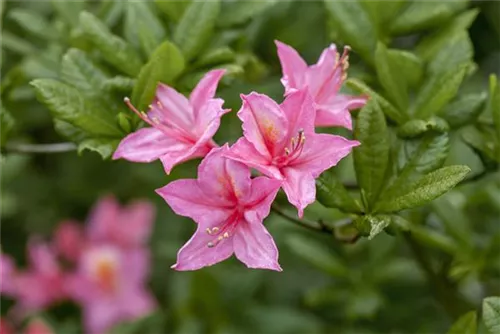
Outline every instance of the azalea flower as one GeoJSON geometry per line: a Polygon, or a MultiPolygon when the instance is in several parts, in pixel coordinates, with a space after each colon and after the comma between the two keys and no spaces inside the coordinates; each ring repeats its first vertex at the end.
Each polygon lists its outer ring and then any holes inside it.
{"type": "Polygon", "coordinates": [[[18,303],[16,306],[22,313],[26,312],[40,310],[56,302],[62,301],[66,296],[65,292],[63,288],[64,274],[57,260],[56,254],[53,248],[48,244],[36,239],[31,239],[28,245],[28,249],[29,267],[25,270],[21,271],[17,271],[12,279],[12,294],[18,303]]]}
{"type": "Polygon", "coordinates": [[[15,286],[14,282],[17,269],[13,260],[11,257],[3,253],[0,253],[0,293],[7,296],[11,296],[15,295],[15,286]]]}
{"type": "Polygon", "coordinates": [[[367,98],[363,96],[351,96],[338,93],[347,76],[346,72],[349,65],[348,60],[348,55],[350,48],[346,46],[341,56],[339,54],[334,43],[323,51],[317,63],[309,67],[294,48],[279,41],[275,41],[277,46],[278,54],[281,63],[283,74],[282,82],[285,87],[285,96],[299,89],[307,89],[313,97],[316,113],[315,126],[341,126],[352,130],[352,120],[349,111],[355,109],[361,108],[365,105],[367,98]]]}
{"type": "Polygon", "coordinates": [[[149,255],[146,249],[139,249],[124,250],[112,244],[101,244],[86,247],[81,253],[77,272],[67,276],[65,284],[66,289],[70,297],[82,305],[84,322],[86,331],[91,334],[105,333],[113,326],[121,322],[144,316],[151,312],[155,307],[154,299],[146,288],[145,283],[148,276],[149,266],[149,255]]]}
{"type": "Polygon", "coordinates": [[[130,102],[127,97],[124,102],[151,127],[147,127],[130,134],[122,140],[114,154],[113,159],[121,158],[136,162],[150,162],[160,159],[167,174],[178,164],[191,159],[205,156],[216,144],[212,139],[220,124],[220,117],[230,110],[222,110],[223,100],[214,98],[218,83],[226,70],[214,70],[207,73],[201,80],[192,92],[189,99],[172,88],[160,83],[157,88],[155,101],[150,105],[148,113],[138,111],[130,102]]]}
{"type": "Polygon", "coordinates": [[[30,334],[53,334],[54,332],[50,326],[46,322],[39,318],[34,319],[29,321],[29,322],[25,327],[23,331],[16,331],[13,327],[7,320],[2,318],[0,321],[0,334],[13,334],[17,333],[30,334]]]}
{"type": "Polygon", "coordinates": [[[243,104],[237,115],[242,120],[244,137],[240,138],[224,156],[254,168],[268,176],[282,181],[282,186],[290,203],[297,207],[299,216],[302,217],[304,208],[309,204],[315,201],[315,179],[325,170],[335,165],[344,157],[350,153],[353,147],[359,145],[359,142],[348,140],[340,136],[325,134],[316,134],[314,128],[314,105],[310,94],[305,90],[299,90],[289,94],[280,106],[267,96],[253,92],[248,95],[242,95],[243,104]]]}
{"type": "Polygon", "coordinates": [[[176,264],[171,267],[177,270],[194,270],[220,262],[228,258],[233,254],[249,268],[260,268],[281,271],[278,261],[278,251],[272,237],[263,225],[263,220],[269,213],[271,204],[279,189],[281,182],[263,176],[251,179],[249,170],[245,165],[238,162],[229,160],[223,157],[228,151],[228,145],[212,150],[201,163],[198,169],[198,178],[174,181],[157,191],[177,214],[192,218],[198,225],[196,232],[188,242],[178,252],[176,264]]]}

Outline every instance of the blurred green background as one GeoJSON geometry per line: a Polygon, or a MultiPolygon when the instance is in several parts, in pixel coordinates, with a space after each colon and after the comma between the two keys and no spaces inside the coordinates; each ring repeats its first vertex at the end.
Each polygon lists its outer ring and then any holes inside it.
{"type": "MultiPolygon", "coordinates": [[[[157,217],[150,244],[153,256],[150,286],[159,303],[159,309],[151,317],[118,328],[117,333],[444,333],[460,314],[453,305],[444,305],[435,282],[431,281],[403,237],[382,233],[372,240],[360,239],[354,243],[346,243],[333,235],[308,231],[274,214],[265,221],[279,248],[282,273],[247,269],[235,259],[195,272],[175,272],[169,268],[175,261],[176,253],[196,228],[192,221],[175,215],[154,190],[174,179],[196,176],[197,160],[175,168],[170,176],[165,175],[159,162],[145,165],[119,161],[103,160],[99,154],[90,151],[49,154],[19,154],[20,144],[43,144],[69,141],[55,129],[53,119],[46,107],[37,101],[29,82],[36,78],[61,78],[61,58],[69,48],[81,49],[109,75],[127,76],[105,62],[79,26],[79,13],[84,10],[94,13],[112,32],[132,45],[145,60],[148,54],[139,31],[154,31],[158,39],[170,39],[188,2],[129,2],[115,0],[78,2],[48,1],[2,1],[2,56],[1,69],[2,127],[1,181],[1,243],[3,251],[14,256],[20,266],[25,262],[25,247],[28,236],[38,233],[48,237],[62,219],[73,218],[83,220],[94,202],[102,195],[113,193],[123,202],[138,198],[148,198],[157,206],[157,217]]],[[[468,29],[477,70],[462,87],[460,93],[486,91],[489,73],[500,73],[500,1],[434,1],[416,5],[410,1],[351,2],[319,1],[224,1],[206,42],[191,59],[184,74],[174,83],[177,89],[188,92],[202,73],[213,67],[228,67],[229,73],[218,92],[233,112],[225,116],[215,141],[232,143],[242,132],[235,113],[240,107],[239,94],[255,90],[281,101],[283,90],[280,82],[281,72],[273,40],[278,39],[295,47],[310,64],[316,62],[322,50],[331,43],[353,45],[349,75],[376,86],[369,50],[364,46],[378,29],[389,29],[380,35],[390,47],[413,50],[422,38],[437,31],[468,10],[478,10],[477,16],[468,29]],[[409,16],[418,22],[406,27],[393,23],[410,8],[409,16]],[[339,23],[335,5],[350,15],[340,15],[346,20],[339,23]],[[359,31],[353,42],[348,32],[359,31]],[[213,50],[219,50],[216,56],[208,57],[213,50]]],[[[471,245],[452,255],[431,240],[424,250],[434,266],[444,273],[444,284],[460,294],[473,311],[485,296],[500,295],[500,178],[497,172],[492,172],[410,214],[413,219],[452,239],[455,224],[462,226],[471,245]]],[[[58,333],[81,332],[78,308],[65,303],[43,313],[58,333]]],[[[458,133],[452,131],[450,160],[468,165],[480,175],[485,167],[475,153],[461,141],[458,133]]],[[[323,219],[328,225],[347,217],[339,211],[313,204],[306,211],[306,219],[323,219]]],[[[131,91],[126,85],[94,99],[114,99],[117,110],[133,117],[119,101],[131,91]]],[[[355,180],[350,157],[335,170],[345,183],[355,180]]],[[[2,298],[2,315],[13,302],[2,298]]],[[[278,202],[286,203],[281,193],[278,202]]]]}

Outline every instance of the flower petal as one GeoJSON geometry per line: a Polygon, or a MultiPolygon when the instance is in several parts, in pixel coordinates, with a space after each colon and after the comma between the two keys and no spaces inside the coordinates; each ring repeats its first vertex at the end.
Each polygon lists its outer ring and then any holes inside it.
{"type": "Polygon", "coordinates": [[[160,130],[153,128],[143,128],[126,136],[120,143],[113,155],[113,159],[117,159],[121,158],[135,162],[151,162],[170,152],[180,152],[184,151],[189,147],[187,143],[181,142],[173,138],[166,135],[160,130]]]}
{"type": "Polygon", "coordinates": [[[339,90],[343,80],[344,71],[343,66],[340,61],[338,53],[334,44],[332,44],[322,52],[317,64],[310,66],[307,72],[307,83],[310,92],[316,103],[321,104],[325,102],[329,97],[337,94],[339,90]]]}
{"type": "Polygon", "coordinates": [[[213,222],[218,222],[222,221],[229,215],[228,208],[224,207],[227,203],[219,198],[213,196],[209,196],[201,190],[197,180],[188,179],[190,180],[176,180],[163,187],[156,190],[159,195],[162,196],[176,214],[191,218],[196,222],[200,224],[209,224],[213,222]]]}
{"type": "Polygon", "coordinates": [[[307,70],[307,64],[301,57],[295,49],[288,45],[276,40],[275,43],[277,47],[277,51],[279,59],[281,64],[283,75],[281,81],[285,88],[285,95],[287,95],[296,89],[299,89],[303,87],[305,83],[305,74],[307,70]]]}
{"type": "Polygon", "coordinates": [[[66,221],[61,223],[58,227],[55,232],[54,241],[56,249],[59,255],[63,256],[67,260],[73,262],[77,261],[84,246],[84,239],[83,230],[80,224],[75,221],[66,221]]]}
{"type": "Polygon", "coordinates": [[[145,245],[150,235],[154,219],[155,209],[151,203],[146,201],[137,201],[132,203],[121,211],[118,223],[115,232],[117,237],[117,241],[122,245],[126,247],[136,247],[145,245]]]}
{"type": "Polygon", "coordinates": [[[204,76],[198,83],[191,93],[190,96],[189,101],[194,110],[195,119],[197,119],[200,111],[204,105],[209,99],[213,99],[215,95],[219,81],[226,72],[224,69],[219,69],[207,72],[204,76]]]}
{"type": "Polygon", "coordinates": [[[315,201],[316,191],[314,177],[308,172],[290,167],[286,167],[283,172],[285,176],[285,180],[283,182],[282,187],[287,196],[289,202],[298,209],[298,216],[302,218],[305,207],[315,201]]]}
{"type": "Polygon", "coordinates": [[[249,167],[254,168],[268,176],[277,179],[283,179],[280,170],[276,167],[270,164],[270,162],[259,153],[255,148],[247,139],[242,137],[234,144],[231,147],[224,155],[228,158],[242,163],[249,167]]]}
{"type": "Polygon", "coordinates": [[[201,136],[205,133],[207,129],[212,123],[216,122],[217,126],[212,134],[210,138],[214,135],[220,123],[220,119],[223,115],[229,111],[222,108],[224,100],[220,99],[209,99],[200,107],[200,111],[197,117],[195,132],[201,136]]]}
{"type": "Polygon", "coordinates": [[[255,148],[263,157],[270,158],[279,153],[283,148],[283,140],[287,138],[288,122],[279,105],[273,100],[265,95],[253,92],[248,95],[241,95],[243,104],[237,115],[243,123],[242,127],[244,136],[255,148]]]}
{"type": "Polygon", "coordinates": [[[88,218],[87,227],[87,235],[89,240],[94,241],[109,241],[113,238],[113,234],[116,227],[120,212],[120,208],[119,204],[113,196],[108,196],[101,198],[93,208],[88,218]]]}
{"type": "Polygon", "coordinates": [[[187,132],[191,129],[194,123],[194,116],[193,109],[186,97],[172,88],[164,84],[160,83],[157,87],[156,96],[148,115],[151,119],[156,118],[162,123],[172,127],[184,130],[187,132]]]}
{"type": "Polygon", "coordinates": [[[108,299],[97,299],[86,305],[83,314],[84,322],[86,330],[89,334],[97,334],[106,333],[114,325],[118,323],[121,319],[121,310],[112,299],[106,298],[108,299]]]}
{"type": "Polygon", "coordinates": [[[10,256],[0,253],[0,294],[5,295],[14,296],[16,292],[16,285],[14,281],[15,280],[16,270],[15,264],[13,260],[10,256]]]}
{"type": "Polygon", "coordinates": [[[308,173],[315,177],[319,176],[323,171],[335,165],[352,151],[352,148],[361,144],[357,141],[349,140],[340,136],[325,134],[316,134],[308,138],[301,155],[290,166],[308,173]]]}
{"type": "Polygon", "coordinates": [[[246,208],[245,216],[253,222],[256,221],[261,221],[269,215],[270,208],[281,186],[282,181],[268,178],[269,177],[262,176],[252,179],[251,188],[243,202],[246,208]]]}
{"type": "Polygon", "coordinates": [[[283,271],[278,262],[279,253],[272,237],[262,223],[262,221],[251,221],[242,220],[238,225],[237,230],[233,238],[234,251],[237,258],[249,268],[268,269],[278,271],[283,271]]]}
{"type": "Polygon", "coordinates": [[[180,249],[177,255],[177,262],[171,267],[174,269],[180,271],[191,270],[195,270],[218,263],[230,257],[233,253],[233,237],[225,238],[213,247],[208,247],[209,242],[213,242],[217,237],[207,233],[206,228],[210,228],[216,226],[218,222],[213,222],[211,225],[199,225],[196,231],[189,241],[180,249]]]}
{"type": "Polygon", "coordinates": [[[207,155],[198,168],[198,184],[202,190],[209,196],[217,196],[223,198],[229,203],[237,203],[239,199],[248,193],[250,189],[250,171],[248,167],[241,163],[228,159],[224,155],[229,149],[227,144],[220,148],[214,149],[207,155]]]}
{"type": "Polygon", "coordinates": [[[352,118],[349,111],[360,108],[366,104],[367,98],[363,96],[351,96],[339,94],[328,101],[328,104],[321,105],[317,105],[317,110],[315,124],[317,126],[342,126],[352,131],[352,118]]]}
{"type": "Polygon", "coordinates": [[[281,107],[288,120],[288,137],[286,143],[287,146],[292,137],[297,137],[299,131],[303,131],[306,136],[314,132],[314,125],[316,114],[312,97],[305,88],[289,94],[281,105],[281,107]]]}
{"type": "Polygon", "coordinates": [[[28,251],[30,262],[36,272],[46,275],[56,275],[59,271],[59,267],[57,262],[55,253],[51,247],[47,244],[35,238],[31,238],[28,243],[28,251]]]}

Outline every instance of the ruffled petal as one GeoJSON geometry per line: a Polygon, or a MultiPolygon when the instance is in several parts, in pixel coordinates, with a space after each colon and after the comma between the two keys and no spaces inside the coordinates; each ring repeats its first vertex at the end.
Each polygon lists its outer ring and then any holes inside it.
{"type": "Polygon", "coordinates": [[[302,218],[305,207],[315,201],[316,191],[314,177],[309,173],[290,167],[286,167],[283,171],[285,178],[283,182],[282,187],[287,196],[289,202],[298,209],[298,216],[302,218]]]}
{"type": "Polygon", "coordinates": [[[192,128],[195,119],[193,109],[186,97],[171,87],[160,83],[157,87],[156,96],[148,115],[151,119],[156,118],[162,123],[170,126],[174,128],[185,130],[187,133],[192,128]]]}
{"type": "Polygon", "coordinates": [[[312,97],[305,88],[289,94],[281,105],[281,107],[287,118],[288,122],[288,137],[284,146],[290,145],[290,139],[298,135],[299,131],[303,131],[306,136],[314,132],[314,125],[316,114],[312,97]]]}
{"type": "Polygon", "coordinates": [[[214,98],[217,88],[219,82],[222,77],[226,71],[223,69],[208,71],[204,76],[198,83],[191,93],[190,96],[189,101],[193,109],[195,115],[195,119],[197,119],[202,108],[207,101],[214,98]]]}
{"type": "Polygon", "coordinates": [[[335,45],[332,44],[322,52],[322,53],[317,64],[310,66],[307,72],[307,83],[310,92],[316,103],[321,104],[327,101],[331,96],[335,96],[338,92],[342,84],[344,72],[343,66],[340,61],[335,45]]]}
{"type": "Polygon", "coordinates": [[[366,104],[367,98],[363,96],[351,96],[339,94],[330,99],[327,104],[317,105],[317,110],[315,124],[317,126],[342,126],[352,131],[352,118],[350,112],[352,110],[360,108],[366,104]]]}
{"type": "Polygon", "coordinates": [[[281,64],[283,75],[281,81],[285,88],[285,95],[289,94],[295,90],[303,87],[305,83],[305,75],[308,67],[306,63],[298,53],[295,49],[290,46],[279,41],[274,41],[277,47],[277,51],[279,59],[281,64]]]}
{"type": "Polygon", "coordinates": [[[251,190],[244,199],[243,203],[247,209],[245,214],[247,217],[254,217],[249,221],[261,221],[269,215],[271,205],[275,198],[281,186],[282,181],[268,178],[269,177],[261,176],[252,179],[251,190]]]}

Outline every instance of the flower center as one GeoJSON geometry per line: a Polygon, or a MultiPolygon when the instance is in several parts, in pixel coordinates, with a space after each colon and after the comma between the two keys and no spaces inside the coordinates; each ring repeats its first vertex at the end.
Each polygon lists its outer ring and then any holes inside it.
{"type": "Polygon", "coordinates": [[[116,269],[114,263],[107,261],[100,261],[97,265],[96,274],[96,278],[99,284],[105,290],[110,291],[115,289],[116,285],[116,269]]]}
{"type": "Polygon", "coordinates": [[[289,146],[284,149],[284,154],[276,158],[274,162],[278,167],[283,167],[289,164],[298,158],[302,152],[304,147],[306,138],[303,130],[300,129],[297,136],[291,138],[289,146]]]}
{"type": "Polygon", "coordinates": [[[212,248],[216,246],[225,240],[234,235],[235,228],[238,224],[240,218],[241,218],[242,214],[241,210],[235,210],[227,219],[218,226],[214,226],[214,227],[206,229],[206,233],[211,236],[214,236],[214,238],[206,244],[208,248],[212,248]]]}
{"type": "Polygon", "coordinates": [[[119,276],[118,278],[119,255],[115,249],[110,248],[92,249],[87,255],[84,264],[86,267],[90,277],[102,290],[109,292],[115,291],[118,287],[119,276]]]}

